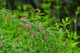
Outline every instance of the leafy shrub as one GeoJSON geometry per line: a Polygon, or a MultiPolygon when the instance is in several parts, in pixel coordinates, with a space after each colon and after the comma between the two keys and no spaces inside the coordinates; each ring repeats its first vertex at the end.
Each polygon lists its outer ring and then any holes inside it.
{"type": "MultiPolygon", "coordinates": [[[[27,17],[23,17],[19,19],[13,17],[17,16],[15,14],[15,16],[11,14],[12,13],[5,10],[0,10],[1,14],[0,15],[0,25],[1,23],[0,28],[0,53],[11,53],[9,52],[13,53],[17,52],[18,53],[79,53],[79,49],[80,50],[77,46],[77,44],[80,42],[77,42],[77,39],[79,36],[78,37],[75,31],[74,33],[68,30],[66,29],[68,28],[64,28],[64,29],[59,27],[58,23],[56,21],[56,25],[55,26],[51,26],[49,27],[42,22],[41,23],[40,18],[34,18],[28,19],[27,17]]],[[[65,25],[59,24],[65,27],[67,25],[64,23],[64,19],[63,22],[65,25]]],[[[38,14],[36,16],[40,17],[38,14]]]]}

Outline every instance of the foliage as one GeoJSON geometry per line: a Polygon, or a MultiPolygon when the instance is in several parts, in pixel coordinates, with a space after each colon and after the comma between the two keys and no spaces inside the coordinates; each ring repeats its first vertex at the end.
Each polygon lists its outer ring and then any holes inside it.
{"type": "Polygon", "coordinates": [[[80,51],[80,50],[77,45],[80,42],[77,42],[77,39],[80,37],[76,35],[78,34],[75,32],[74,33],[66,28],[66,24],[67,25],[71,23],[69,20],[69,17],[66,18],[66,20],[65,22],[63,18],[62,21],[63,22],[59,24],[58,22],[53,23],[56,25],[52,26],[49,26],[43,22],[41,18],[43,16],[40,16],[44,13],[40,13],[40,10],[38,9],[34,9],[39,12],[34,13],[36,14],[31,18],[30,19],[26,13],[26,16],[24,16],[25,13],[21,15],[21,18],[18,18],[17,15],[12,14],[10,10],[0,10],[1,14],[0,12],[0,25],[1,23],[0,28],[0,53],[11,53],[9,52],[13,53],[17,52],[18,53],[79,53],[80,51]],[[59,27],[62,26],[63,26],[63,28],[59,27]]]}
{"type": "Polygon", "coordinates": [[[15,52],[20,53],[80,53],[80,40],[79,40],[80,38],[79,34],[77,32],[77,21],[78,23],[77,19],[79,15],[80,11],[79,2],[79,0],[68,0],[70,1],[64,0],[0,0],[0,53],[17,53],[15,52]],[[74,23],[73,25],[71,24],[74,23]]]}

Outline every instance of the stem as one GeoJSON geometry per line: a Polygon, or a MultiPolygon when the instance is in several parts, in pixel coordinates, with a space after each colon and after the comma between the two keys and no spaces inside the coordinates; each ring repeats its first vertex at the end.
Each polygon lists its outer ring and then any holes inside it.
{"type": "Polygon", "coordinates": [[[77,32],[77,15],[75,15],[75,32],[77,32]]]}
{"type": "MultiPolygon", "coordinates": [[[[57,10],[57,16],[60,23],[60,21],[59,10],[58,8],[57,10]]],[[[59,0],[56,0],[56,6],[59,6],[59,0]]]]}
{"type": "Polygon", "coordinates": [[[72,30],[71,25],[70,23],[69,28],[72,32],[72,30]]]}

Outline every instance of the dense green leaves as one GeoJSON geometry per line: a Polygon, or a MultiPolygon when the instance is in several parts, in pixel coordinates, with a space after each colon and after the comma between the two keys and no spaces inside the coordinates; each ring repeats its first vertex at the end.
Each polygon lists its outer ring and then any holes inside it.
{"type": "MultiPolygon", "coordinates": [[[[41,18],[43,17],[39,14],[41,14],[40,11],[37,10],[39,10],[40,9],[35,9],[38,11],[38,13],[35,13],[35,17],[29,18],[27,17],[30,15],[25,14],[28,16],[24,16],[24,15],[26,12],[23,14],[22,13],[19,19],[18,14],[17,15],[13,14],[8,10],[7,11],[1,10],[2,14],[0,14],[1,15],[0,18],[0,22],[1,20],[0,25],[1,23],[0,28],[0,52],[3,53],[7,52],[8,53],[10,52],[15,53],[15,52],[22,53],[22,52],[27,53],[32,53],[30,52],[39,53],[43,53],[47,52],[54,53],[60,52],[59,53],[63,52],[62,53],[66,52],[67,53],[71,53],[75,51],[79,52],[77,45],[78,44],[80,43],[76,41],[78,40],[77,39],[80,37],[76,35],[78,34],[75,31],[74,33],[67,29],[66,26],[66,25],[70,24],[69,19],[69,17],[66,17],[65,21],[64,19],[62,19],[62,23],[58,23],[57,21],[52,25],[54,26],[47,26],[49,25],[48,17],[49,16],[45,16],[46,18],[46,20],[45,18],[43,22],[41,18]],[[63,26],[63,28],[59,27],[62,26],[63,26]],[[76,49],[78,50],[74,50],[74,48],[76,49]]],[[[54,20],[51,20],[55,18],[54,17],[50,19],[49,20],[52,21],[54,20]]]]}

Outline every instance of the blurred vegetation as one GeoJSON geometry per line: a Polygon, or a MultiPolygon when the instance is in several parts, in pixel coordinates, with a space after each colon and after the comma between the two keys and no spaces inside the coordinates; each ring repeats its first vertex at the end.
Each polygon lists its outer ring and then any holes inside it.
{"type": "Polygon", "coordinates": [[[53,50],[53,52],[57,53],[58,50],[59,53],[63,52],[64,53],[64,52],[69,53],[79,53],[80,51],[80,47],[79,49],[80,45],[80,0],[0,0],[0,25],[1,23],[0,28],[0,47],[1,45],[0,50],[1,48],[0,52],[3,52],[4,53],[8,51],[8,52],[11,51],[14,53],[17,49],[20,52],[26,52],[27,49],[27,52],[36,52],[34,51],[39,52],[52,52],[52,48],[53,50]],[[35,35],[33,39],[34,39],[33,41],[30,37],[31,33],[34,33],[35,35]],[[47,41],[48,41],[47,43],[45,39],[44,40],[44,35],[47,35],[49,37],[47,41]],[[29,23],[31,28],[26,28],[26,24],[28,25],[29,23]],[[20,19],[22,18],[24,17],[26,19],[23,21],[20,19]],[[39,26],[41,26],[41,30],[38,29],[39,26]],[[41,33],[42,30],[44,30],[44,34],[41,33]],[[20,39],[18,43],[17,38],[19,38],[20,39]],[[3,43],[7,43],[6,44],[2,45],[3,43]],[[33,46],[35,46],[35,50],[34,48],[33,46]],[[14,47],[14,49],[10,49],[12,48],[14,47]],[[26,43],[27,43],[29,44],[26,45],[26,43]],[[5,42],[8,41],[8,43],[5,42]],[[37,25],[34,24],[36,23],[37,25]],[[24,35],[26,36],[25,38],[24,35]],[[28,36],[25,35],[30,35],[28,36]],[[38,42],[41,41],[43,42],[38,42]],[[48,44],[50,43],[51,45],[48,44]],[[38,45],[39,47],[36,46],[38,45]],[[44,46],[47,45],[49,46],[44,46]],[[44,49],[41,48],[43,47],[44,49]],[[24,48],[25,50],[22,49],[24,48]],[[45,49],[48,48],[47,50],[45,49]],[[41,51],[38,50],[40,49],[41,51]],[[19,25],[20,23],[20,27],[19,25]],[[43,35],[43,36],[40,36],[42,35],[43,35]],[[24,44],[22,44],[23,42],[24,44]],[[37,40],[38,39],[40,40],[37,40]],[[25,41],[22,41],[23,40],[25,41]],[[39,44],[36,44],[37,43],[39,44]],[[6,49],[7,48],[9,49],[6,49]]]}
{"type": "Polygon", "coordinates": [[[80,21],[80,20],[79,17],[80,19],[79,13],[80,15],[79,11],[77,15],[76,16],[77,6],[79,9],[80,3],[79,4],[80,0],[0,0],[0,9],[7,9],[11,10],[14,15],[16,14],[17,16],[18,14],[17,18],[20,18],[20,14],[21,15],[25,14],[23,15],[29,18],[33,17],[33,15],[37,12],[33,9],[35,9],[39,8],[43,14],[42,13],[42,18],[40,19],[44,19],[41,21],[45,21],[45,24],[50,25],[51,25],[56,21],[60,22],[58,23],[62,22],[62,17],[64,19],[66,17],[70,17],[70,18],[72,22],[68,27],[67,25],[67,28],[73,31],[76,30],[76,32],[79,27],[80,29],[80,25],[79,26],[78,23],[80,24],[80,21]],[[77,17],[76,20],[76,24],[74,22],[75,17],[77,17]],[[77,19],[79,19],[79,22],[78,20],[77,19]]]}
{"type": "Polygon", "coordinates": [[[74,31],[73,33],[72,31],[67,29],[66,26],[66,25],[71,24],[71,21],[69,17],[67,17],[64,19],[62,19],[62,23],[58,23],[56,20],[55,23],[51,26],[47,26],[49,25],[45,24],[45,20],[44,23],[42,18],[41,20],[42,15],[41,17],[42,14],[40,10],[38,9],[34,9],[38,12],[34,14],[37,16],[34,16],[30,18],[29,18],[24,15],[19,16],[22,18],[18,18],[17,15],[13,15],[12,11],[11,10],[7,10],[3,9],[1,11],[0,9],[1,14],[0,12],[0,25],[1,23],[0,28],[0,53],[17,53],[15,52],[20,53],[50,53],[48,52],[53,53],[79,53],[80,51],[80,41],[78,41],[78,40],[80,36],[78,36],[78,34],[74,31]],[[25,18],[24,20],[22,19],[25,18]],[[33,33],[33,37],[32,35],[33,33]],[[63,27],[60,27],[61,26],[63,27]],[[43,31],[45,32],[42,32],[43,31]]]}

